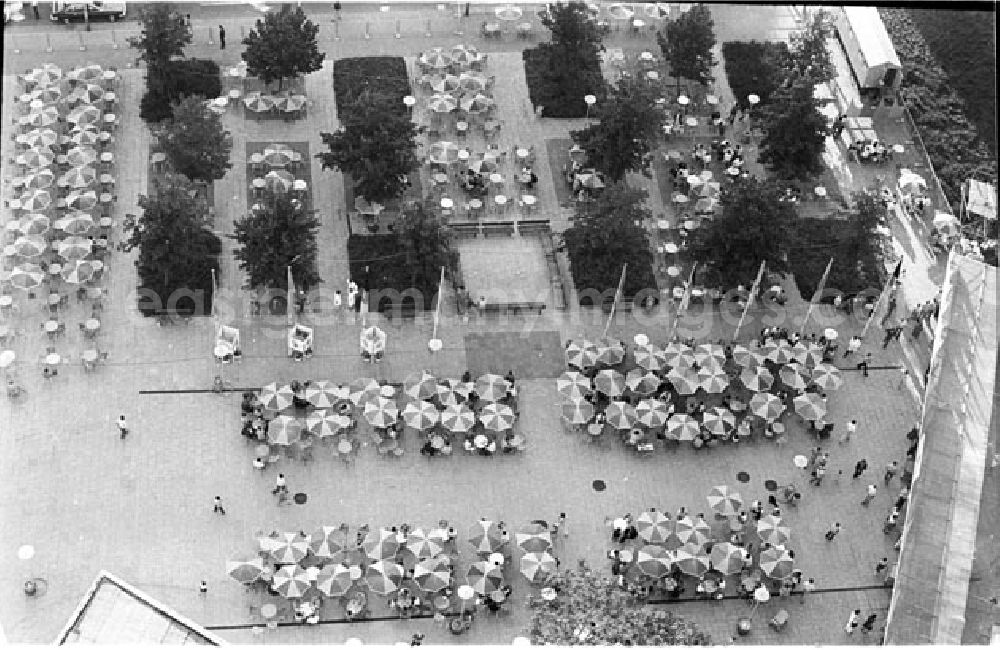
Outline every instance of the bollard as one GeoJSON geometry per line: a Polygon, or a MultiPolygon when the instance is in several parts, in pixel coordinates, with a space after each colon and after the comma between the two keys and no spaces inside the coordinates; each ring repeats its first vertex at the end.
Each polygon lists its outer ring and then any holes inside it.
{"type": "Polygon", "coordinates": [[[395,39],[400,39],[401,37],[400,24],[400,19],[396,19],[395,39]]]}
{"type": "Polygon", "coordinates": [[[432,38],[431,21],[429,18],[426,22],[425,35],[428,38],[432,38]]]}
{"type": "Polygon", "coordinates": [[[241,41],[246,38],[246,34],[245,27],[243,26],[241,26],[241,41]]]}
{"type": "Polygon", "coordinates": [[[365,26],[365,31],[364,38],[367,40],[371,39],[370,28],[370,23],[366,21],[365,26]]]}
{"type": "Polygon", "coordinates": [[[339,21],[335,22],[334,21],[335,31],[334,36],[334,40],[340,40],[339,27],[339,21]]]}
{"type": "Polygon", "coordinates": [[[214,45],[213,39],[212,36],[212,28],[207,28],[208,39],[207,44],[210,45],[214,45]]]}
{"type": "Polygon", "coordinates": [[[9,38],[10,42],[12,43],[14,48],[13,51],[16,54],[20,54],[21,52],[20,48],[16,46],[15,40],[12,34],[9,38]]]}
{"type": "Polygon", "coordinates": [[[79,39],[80,43],[79,50],[82,51],[86,51],[86,46],[84,40],[83,34],[82,32],[78,32],[79,39]]]}
{"type": "Polygon", "coordinates": [[[45,39],[46,37],[46,52],[52,54],[53,50],[50,39],[50,35],[46,33],[45,39]]]}
{"type": "Polygon", "coordinates": [[[117,41],[116,37],[116,33],[114,29],[111,32],[112,42],[112,46],[114,50],[119,50],[120,46],[117,41]]]}

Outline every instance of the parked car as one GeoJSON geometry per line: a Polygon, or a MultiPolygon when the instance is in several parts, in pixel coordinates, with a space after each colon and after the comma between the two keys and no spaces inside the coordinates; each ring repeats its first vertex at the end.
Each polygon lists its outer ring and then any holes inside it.
{"type": "Polygon", "coordinates": [[[99,0],[92,0],[88,2],[68,2],[56,1],[52,2],[51,20],[67,23],[75,20],[88,21],[105,18],[113,22],[125,18],[126,14],[126,2],[106,2],[99,0]]]}

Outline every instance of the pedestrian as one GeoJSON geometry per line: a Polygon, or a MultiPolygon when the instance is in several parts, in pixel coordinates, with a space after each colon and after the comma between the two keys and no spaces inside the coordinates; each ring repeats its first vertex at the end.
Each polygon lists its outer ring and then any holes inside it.
{"type": "Polygon", "coordinates": [[[843,356],[845,358],[857,352],[860,348],[862,343],[862,339],[856,335],[851,337],[848,342],[847,348],[843,356]]]}
{"type": "Polygon", "coordinates": [[[911,442],[915,442],[919,441],[920,433],[920,424],[918,421],[908,432],[906,435],[907,440],[911,442]]]}
{"type": "Polygon", "coordinates": [[[826,541],[831,541],[840,533],[842,529],[841,525],[838,521],[834,526],[825,533],[825,537],[826,541]]]}
{"type": "Polygon", "coordinates": [[[810,578],[805,580],[802,586],[802,590],[800,596],[800,604],[803,604],[805,602],[806,594],[814,592],[816,589],[816,584],[814,578],[810,578]]]}
{"type": "Polygon", "coordinates": [[[862,501],[860,502],[862,506],[867,507],[870,503],[877,495],[877,487],[873,484],[869,484],[866,491],[866,495],[862,501]]]}
{"type": "Polygon", "coordinates": [[[333,7],[335,14],[335,20],[339,21],[341,18],[342,3],[338,1],[333,3],[333,7]]]}
{"type": "Polygon", "coordinates": [[[871,613],[862,624],[862,633],[866,634],[872,631],[875,621],[877,618],[877,614],[871,613]]]}
{"type": "Polygon", "coordinates": [[[850,635],[856,630],[860,623],[861,609],[855,609],[851,614],[846,624],[844,629],[846,634],[850,635]]]}
{"type": "Polygon", "coordinates": [[[566,522],[566,512],[561,512],[556,523],[556,530],[562,530],[563,537],[568,537],[568,531],[565,526],[566,522]]]}
{"type": "Polygon", "coordinates": [[[190,14],[186,14],[185,20],[185,24],[189,29],[192,27],[191,16],[190,14]]]}
{"type": "Polygon", "coordinates": [[[755,520],[755,521],[759,521],[763,515],[763,504],[758,500],[756,500],[751,503],[750,511],[755,520]]]}
{"type": "Polygon", "coordinates": [[[888,567],[888,557],[883,557],[875,566],[874,571],[874,575],[878,575],[888,567]]]}
{"type": "Polygon", "coordinates": [[[220,50],[224,50],[226,47],[226,33],[224,27],[221,25],[219,25],[219,36],[220,50]]]}
{"type": "Polygon", "coordinates": [[[852,479],[856,479],[860,477],[863,472],[867,469],[868,465],[866,459],[862,458],[861,460],[857,461],[852,478],[852,479]]]}
{"type": "Polygon", "coordinates": [[[208,585],[206,581],[202,580],[199,585],[199,594],[203,596],[207,594],[208,589],[208,585]]]}
{"type": "Polygon", "coordinates": [[[35,20],[40,20],[40,15],[38,7],[38,0],[32,0],[31,4],[35,20]]]}
{"type": "Polygon", "coordinates": [[[254,469],[263,471],[266,467],[266,463],[264,461],[261,457],[256,457],[252,464],[254,469]]]}
{"type": "Polygon", "coordinates": [[[888,534],[895,530],[900,514],[900,510],[894,507],[887,517],[883,527],[884,534],[888,534]]]}
{"type": "Polygon", "coordinates": [[[425,635],[421,633],[414,633],[411,638],[409,646],[418,646],[422,645],[422,642],[425,637],[425,635]]]}
{"type": "Polygon", "coordinates": [[[857,365],[856,363],[856,369],[862,370],[863,376],[867,378],[868,376],[869,363],[871,362],[872,353],[869,352],[857,365]]]}
{"type": "Polygon", "coordinates": [[[222,504],[222,500],[220,496],[215,496],[214,498],[213,513],[217,513],[223,515],[227,514],[222,504]]]}
{"type": "Polygon", "coordinates": [[[809,463],[810,467],[815,467],[816,463],[822,452],[822,448],[818,446],[812,449],[809,463]]]}
{"type": "Polygon", "coordinates": [[[812,471],[810,480],[810,484],[816,486],[820,486],[824,477],[826,472],[826,468],[818,465],[816,469],[812,471]]]}
{"type": "Polygon", "coordinates": [[[906,503],[908,498],[909,492],[909,488],[904,485],[901,490],[894,505],[895,508],[901,510],[906,503]]]}
{"type": "Polygon", "coordinates": [[[335,292],[333,299],[333,306],[339,314],[343,304],[343,298],[342,293],[338,288],[335,292]]]}
{"type": "Polygon", "coordinates": [[[884,483],[887,487],[894,476],[895,476],[898,471],[898,463],[895,461],[891,461],[887,466],[885,472],[884,479],[884,483]]]}
{"type": "Polygon", "coordinates": [[[116,423],[118,429],[120,433],[120,439],[124,440],[129,433],[126,422],[126,418],[124,414],[121,414],[118,419],[116,423]]]}
{"type": "Polygon", "coordinates": [[[886,349],[889,343],[894,340],[898,339],[901,332],[902,328],[895,326],[886,328],[883,343],[882,345],[883,349],[886,349]]]}
{"type": "Polygon", "coordinates": [[[850,440],[852,435],[857,431],[857,420],[853,418],[845,427],[845,432],[840,439],[840,444],[844,444],[850,440]]]}
{"type": "Polygon", "coordinates": [[[889,321],[893,314],[896,308],[897,304],[895,293],[893,294],[888,302],[887,307],[886,313],[883,317],[881,325],[882,323],[883,327],[889,321]]]}
{"type": "Polygon", "coordinates": [[[817,469],[821,468],[826,469],[828,463],[829,457],[829,452],[825,451],[821,453],[816,462],[817,469]]]}
{"type": "Polygon", "coordinates": [[[271,493],[278,495],[278,501],[279,505],[288,500],[288,490],[285,477],[283,474],[279,473],[276,479],[275,486],[271,493]]]}

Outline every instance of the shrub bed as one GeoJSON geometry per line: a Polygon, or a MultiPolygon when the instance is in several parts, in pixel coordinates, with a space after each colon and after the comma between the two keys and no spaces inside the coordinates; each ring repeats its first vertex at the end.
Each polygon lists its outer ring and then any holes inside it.
{"type": "Polygon", "coordinates": [[[768,42],[751,41],[747,42],[725,42],[722,46],[725,73],[731,89],[741,109],[748,109],[750,105],[747,99],[751,93],[760,97],[760,105],[767,104],[771,95],[780,84],[782,79],[782,73],[779,67],[779,60],[788,53],[788,46],[782,42],[768,42]]]}
{"type": "MultiPolygon", "coordinates": [[[[885,264],[874,252],[860,253],[854,245],[854,236],[847,224],[849,220],[837,218],[800,218],[795,223],[793,240],[795,244],[788,253],[789,265],[793,272],[796,285],[804,300],[809,300],[815,291],[832,256],[834,261],[825,286],[831,290],[838,290],[847,295],[853,295],[867,289],[880,290],[886,278],[885,264]],[[838,264],[838,260],[849,260],[856,259],[855,265],[838,264]]],[[[831,302],[832,297],[824,301],[831,302]]]]}
{"type": "MultiPolygon", "coordinates": [[[[432,308],[432,300],[439,289],[435,281],[424,285],[415,282],[411,272],[409,256],[398,236],[394,234],[352,235],[347,242],[351,278],[363,289],[366,285],[369,291],[408,293],[422,296],[422,301],[418,299],[414,306],[418,310],[426,310],[432,308]]],[[[400,300],[387,296],[380,296],[381,305],[370,304],[370,311],[381,311],[401,308],[400,300]]],[[[403,296],[402,303],[408,303],[407,296],[403,296]]]]}
{"type": "Polygon", "coordinates": [[[403,98],[412,94],[405,61],[402,57],[387,57],[361,57],[336,60],[334,64],[333,75],[335,97],[338,114],[343,115],[344,111],[349,111],[360,96],[367,92],[388,96],[388,103],[391,108],[401,114],[406,113],[407,109],[403,102],[403,98]]]}
{"type": "Polygon", "coordinates": [[[143,120],[155,123],[171,117],[173,113],[172,104],[186,96],[198,95],[207,98],[215,98],[221,94],[221,86],[219,65],[215,61],[195,58],[170,61],[163,70],[150,70],[147,79],[147,89],[141,100],[140,107],[140,115],[143,120]]]}
{"type": "Polygon", "coordinates": [[[530,100],[535,108],[542,106],[542,117],[565,118],[579,118],[587,115],[587,107],[582,98],[587,94],[595,95],[600,103],[606,95],[606,85],[600,67],[600,59],[596,56],[566,56],[566,49],[558,48],[549,43],[543,43],[534,48],[524,50],[522,54],[530,100]]]}

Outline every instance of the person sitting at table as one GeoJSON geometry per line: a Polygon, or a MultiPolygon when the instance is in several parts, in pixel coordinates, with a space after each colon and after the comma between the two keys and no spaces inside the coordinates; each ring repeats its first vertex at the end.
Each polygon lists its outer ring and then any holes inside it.
{"type": "Polygon", "coordinates": [[[472,438],[467,436],[464,441],[463,446],[466,452],[471,453],[475,452],[476,450],[475,446],[473,442],[472,438]]]}
{"type": "Polygon", "coordinates": [[[502,441],[502,452],[506,454],[513,453],[517,448],[513,442],[514,438],[514,434],[512,432],[508,432],[504,437],[502,441]]]}
{"type": "Polygon", "coordinates": [[[439,453],[438,449],[434,448],[430,439],[427,439],[423,445],[420,449],[420,455],[433,456],[439,453]]]}
{"type": "Polygon", "coordinates": [[[537,176],[529,166],[525,166],[521,171],[517,178],[519,183],[529,190],[533,189],[538,180],[537,176]]]}

